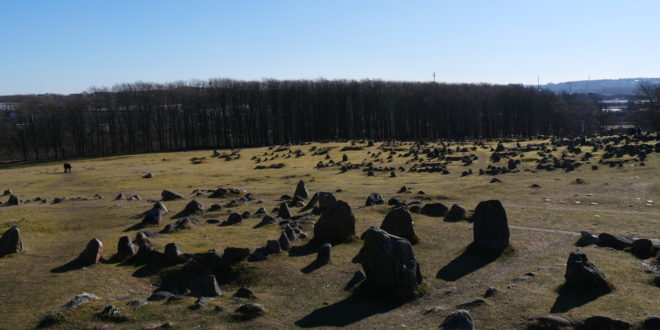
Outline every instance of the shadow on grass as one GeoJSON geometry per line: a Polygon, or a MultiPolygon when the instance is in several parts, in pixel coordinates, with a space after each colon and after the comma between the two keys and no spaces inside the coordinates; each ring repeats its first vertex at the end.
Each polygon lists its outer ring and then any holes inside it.
{"type": "Polygon", "coordinates": [[[489,251],[480,249],[471,244],[470,244],[463,253],[438,271],[436,278],[448,281],[455,281],[483,267],[496,260],[501,255],[503,251],[489,251]]]}
{"type": "Polygon", "coordinates": [[[292,246],[289,250],[288,256],[292,257],[296,257],[305,256],[317,253],[320,246],[320,245],[316,243],[312,240],[309,240],[305,245],[297,246],[292,246]]]}
{"type": "Polygon", "coordinates": [[[63,273],[71,271],[80,269],[85,267],[85,265],[81,263],[78,259],[75,259],[61,266],[51,269],[50,273],[63,273]]]}
{"type": "Polygon", "coordinates": [[[362,293],[356,292],[348,298],[328,306],[317,309],[294,323],[297,326],[302,328],[323,327],[342,327],[347,326],[377,314],[386,313],[403,305],[407,301],[384,299],[381,297],[371,298],[362,293]]]}
{"type": "Polygon", "coordinates": [[[124,230],[124,232],[136,231],[137,230],[143,229],[147,227],[144,223],[140,222],[133,225],[132,225],[124,230]]]}
{"type": "MultiPolygon", "coordinates": [[[[52,273],[63,273],[88,267],[93,266],[93,264],[86,264],[82,262],[77,258],[76,258],[61,266],[54,268],[49,271],[52,273]]],[[[98,263],[102,263],[104,264],[111,263],[111,262],[105,259],[101,258],[98,263]]]]}
{"type": "Polygon", "coordinates": [[[307,274],[312,272],[320,268],[325,265],[327,264],[325,263],[319,262],[318,260],[314,260],[313,262],[301,269],[301,272],[307,274]]]}
{"type": "Polygon", "coordinates": [[[601,296],[608,294],[603,292],[581,290],[578,288],[572,289],[562,285],[557,291],[559,295],[550,310],[550,313],[562,313],[567,312],[574,308],[582,306],[590,302],[595,300],[601,296]]]}

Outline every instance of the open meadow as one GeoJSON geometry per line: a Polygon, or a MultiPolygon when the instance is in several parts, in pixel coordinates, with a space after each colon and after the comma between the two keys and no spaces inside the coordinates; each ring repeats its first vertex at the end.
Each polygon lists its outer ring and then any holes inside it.
{"type": "Polygon", "coordinates": [[[228,150],[203,150],[70,160],[72,173],[63,173],[62,162],[20,164],[0,167],[0,191],[9,190],[23,202],[9,206],[9,194],[0,199],[0,234],[17,225],[24,250],[0,258],[0,329],[47,327],[61,329],[102,327],[124,329],[167,327],[187,329],[337,327],[382,329],[397,328],[437,328],[453,310],[469,310],[476,329],[525,329],[543,315],[556,315],[577,324],[595,315],[624,320],[637,327],[649,316],[660,316],[660,288],[653,282],[658,273],[657,247],[660,242],[660,157],[657,136],[642,140],[612,137],[583,140],[528,140],[445,142],[334,142],[228,150]],[[411,245],[422,276],[414,298],[402,301],[362,290],[359,285],[347,290],[347,284],[362,267],[358,255],[365,242],[359,238],[370,226],[379,227],[390,210],[402,205],[411,214],[418,243],[411,245]],[[355,219],[355,234],[348,240],[333,243],[331,260],[327,264],[316,261],[319,244],[312,240],[320,210],[302,210],[316,192],[328,192],[350,205],[355,219]],[[481,201],[499,200],[505,209],[510,233],[508,248],[496,256],[476,254],[468,248],[473,240],[473,222],[467,220],[481,201]],[[562,291],[568,255],[579,250],[606,276],[614,290],[594,297],[562,291]],[[603,242],[576,247],[581,231],[652,240],[655,255],[638,256],[625,249],[615,249],[603,242]],[[186,286],[193,276],[214,274],[223,294],[200,301],[186,286]],[[248,248],[251,255],[226,267],[211,266],[204,253],[215,248],[218,258],[229,247],[248,248]],[[463,205],[468,214],[453,222],[423,210],[423,204],[463,205]],[[103,242],[102,259],[91,265],[77,264],[76,259],[93,237],[103,242]],[[276,253],[262,253],[268,240],[278,240],[286,228],[296,227],[290,249],[276,253]],[[116,257],[121,236],[134,240],[136,256],[116,257]],[[83,291],[99,298],[68,310],[61,307],[83,291]],[[170,212],[158,212],[152,225],[142,221],[156,202],[162,202],[170,212]],[[182,253],[175,263],[163,255],[167,243],[176,243],[182,253]],[[253,302],[266,309],[251,316],[236,312],[238,307],[253,302]],[[365,207],[369,194],[379,193],[385,203],[365,207]],[[295,190],[302,179],[309,194],[296,202],[295,190]],[[261,207],[276,220],[262,226],[261,207]],[[254,293],[242,298],[232,297],[242,286],[254,293]],[[292,220],[282,216],[282,203],[289,203],[292,220]],[[183,196],[163,201],[163,189],[183,196]],[[168,291],[172,297],[151,297],[155,291],[168,291]],[[640,160],[639,145],[651,146],[640,160]],[[497,289],[491,297],[483,298],[489,288],[497,289]],[[120,310],[102,313],[109,304],[120,310]]]}

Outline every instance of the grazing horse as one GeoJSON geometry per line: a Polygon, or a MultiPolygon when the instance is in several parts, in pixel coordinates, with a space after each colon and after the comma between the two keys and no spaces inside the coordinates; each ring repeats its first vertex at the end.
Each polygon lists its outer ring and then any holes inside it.
{"type": "Polygon", "coordinates": [[[66,162],[68,163],[64,163],[63,168],[64,166],[64,173],[71,173],[71,171],[72,167],[70,163],[66,162]]]}

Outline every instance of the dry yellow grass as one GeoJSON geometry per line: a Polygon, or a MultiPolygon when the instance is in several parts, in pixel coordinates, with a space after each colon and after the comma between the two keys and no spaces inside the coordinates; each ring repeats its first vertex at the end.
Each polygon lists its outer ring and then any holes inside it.
{"type": "MultiPolygon", "coordinates": [[[[118,328],[135,328],[166,320],[181,328],[205,328],[325,326],[349,326],[357,328],[436,328],[455,305],[482,296],[487,287],[498,287],[499,295],[488,300],[488,305],[470,309],[478,329],[519,329],[529,323],[529,318],[549,314],[557,297],[556,288],[561,284],[567,255],[575,249],[576,236],[511,228],[511,241],[515,251],[452,282],[436,278],[436,273],[461,254],[472,238],[472,226],[468,222],[446,223],[440,219],[414,214],[415,228],[421,242],[414,247],[424,276],[426,295],[414,301],[394,308],[353,300],[343,287],[360,266],[350,262],[361,246],[361,241],[334,246],[332,263],[306,275],[299,271],[315,258],[313,254],[301,256],[275,255],[265,261],[244,264],[241,280],[221,287],[226,293],[213,302],[231,311],[240,304],[228,298],[241,285],[248,285],[268,311],[265,316],[243,323],[230,318],[230,312],[216,313],[211,310],[192,311],[187,308],[195,300],[191,297],[172,304],[152,303],[134,311],[125,305],[126,299],[147,299],[159,277],[135,277],[137,267],[103,264],[62,273],[49,272],[75,258],[93,236],[104,242],[106,259],[116,251],[117,238],[128,234],[124,230],[139,221],[136,216],[149,208],[165,188],[187,195],[185,200],[165,203],[174,215],[192,198],[192,189],[243,188],[266,202],[262,205],[253,204],[231,209],[255,211],[262,206],[271,211],[281,194],[292,194],[299,179],[305,180],[310,192],[344,190],[334,195],[352,205],[357,219],[357,233],[381,223],[388,206],[361,208],[368,194],[377,191],[387,199],[396,195],[408,201],[418,198],[416,194],[396,194],[401,186],[410,186],[445,204],[459,203],[472,210],[480,200],[501,199],[507,210],[510,225],[571,231],[608,232],[636,237],[660,238],[659,175],[660,156],[650,155],[645,167],[629,166],[591,171],[587,165],[565,175],[562,171],[532,173],[522,172],[498,176],[504,183],[490,184],[491,176],[458,176],[466,167],[450,164],[451,174],[402,172],[392,179],[387,171],[370,178],[357,169],[340,174],[338,168],[314,169],[315,164],[325,156],[313,156],[307,151],[312,145],[336,147],[329,154],[337,162],[344,153],[355,164],[367,158],[367,150],[376,151],[377,147],[345,152],[338,151],[345,143],[312,144],[292,147],[308,154],[300,158],[278,159],[264,163],[286,163],[283,169],[256,170],[252,156],[272,152],[266,148],[243,149],[239,160],[227,161],[209,157],[212,151],[196,151],[75,160],[72,174],[62,174],[60,162],[0,168],[0,189],[11,189],[22,198],[89,197],[89,201],[66,201],[60,204],[31,204],[0,208],[0,232],[18,223],[24,239],[25,252],[0,259],[0,328],[33,328],[45,316],[80,292],[92,292],[103,299],[67,313],[58,328],[87,328],[106,323],[118,328]],[[109,302],[120,307],[129,320],[118,324],[99,319],[95,315],[109,302]],[[141,195],[141,201],[112,201],[119,192],[141,195]],[[514,278],[531,271],[538,275],[509,289],[514,278]],[[439,305],[442,310],[424,315],[425,309],[439,305]],[[191,164],[192,157],[208,157],[199,164],[191,164]],[[588,181],[585,185],[573,184],[577,176],[588,181]],[[155,178],[140,178],[149,171],[155,178]],[[645,200],[654,200],[653,206],[646,206],[645,200]],[[98,192],[104,199],[90,198],[98,192]],[[534,182],[543,188],[529,188],[534,182]]],[[[575,321],[592,315],[606,315],[637,322],[649,315],[659,315],[658,289],[649,284],[652,276],[643,272],[642,261],[625,252],[592,247],[580,249],[613,281],[617,291],[558,315],[575,321]]],[[[203,223],[191,229],[154,238],[154,246],[160,251],[168,242],[177,242],[185,252],[199,252],[231,246],[255,248],[280,235],[277,227],[251,228],[260,220],[255,218],[235,226],[224,227],[203,223]]],[[[489,152],[477,151],[479,158],[469,169],[486,168],[489,152]]],[[[201,214],[199,219],[226,219],[226,209],[219,212],[201,214]]],[[[408,159],[395,157],[387,166],[400,166],[408,159]]],[[[205,206],[219,201],[200,197],[205,206]]],[[[523,168],[531,168],[536,164],[524,161],[523,168]]]]}

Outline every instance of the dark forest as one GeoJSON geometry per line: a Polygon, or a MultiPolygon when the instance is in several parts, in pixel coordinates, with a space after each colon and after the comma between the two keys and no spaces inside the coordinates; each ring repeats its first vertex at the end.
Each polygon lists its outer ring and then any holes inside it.
{"type": "Polygon", "coordinates": [[[93,89],[83,94],[61,95],[35,95],[2,98],[20,104],[14,110],[0,113],[0,158],[4,160],[44,160],[119,154],[215,148],[228,148],[344,139],[410,140],[523,137],[546,135],[566,136],[596,134],[601,128],[598,100],[595,96],[558,94],[519,85],[461,84],[341,80],[245,81],[213,79],[208,81],[164,84],[142,83],[122,84],[109,89],[93,89]]]}

